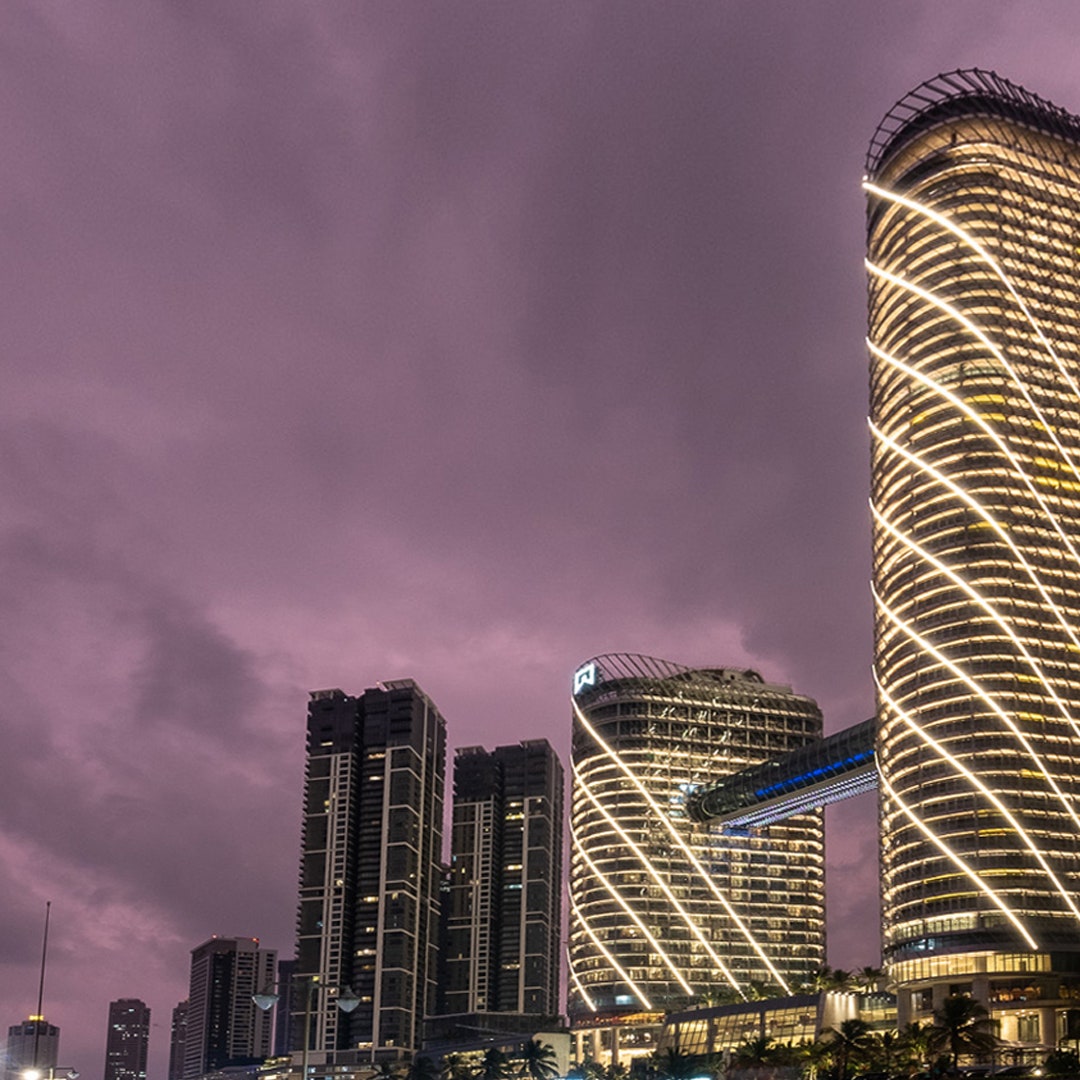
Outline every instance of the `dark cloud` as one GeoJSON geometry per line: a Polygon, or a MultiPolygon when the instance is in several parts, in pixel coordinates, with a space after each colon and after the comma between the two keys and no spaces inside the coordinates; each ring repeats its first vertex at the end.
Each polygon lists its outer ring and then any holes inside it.
{"type": "MultiPolygon", "coordinates": [[[[1080,17],[1071,4],[737,4],[373,5],[140,1],[97,10],[16,1],[0,34],[0,209],[4,395],[0,401],[0,740],[0,1017],[10,1024],[32,1008],[43,901],[53,899],[55,949],[46,1000],[69,1062],[84,1071],[100,1065],[109,997],[144,995],[155,1009],[154,1071],[162,1073],[169,1009],[185,992],[188,950],[211,933],[254,934],[286,952],[291,948],[305,691],[413,675],[442,706],[455,746],[544,735],[568,749],[567,674],[586,656],[626,648],[690,663],[748,664],[821,700],[831,729],[870,715],[861,169],[868,137],[893,100],[940,69],[987,65],[1066,105],[1080,106],[1070,42],[1080,17]]],[[[855,967],[877,960],[873,801],[867,797],[830,812],[831,960],[855,967]]]]}

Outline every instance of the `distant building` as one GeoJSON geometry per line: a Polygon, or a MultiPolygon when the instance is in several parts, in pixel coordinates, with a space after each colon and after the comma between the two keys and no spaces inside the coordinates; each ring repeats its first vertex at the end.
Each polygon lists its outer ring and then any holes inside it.
{"type": "Polygon", "coordinates": [[[176,1005],[172,1011],[169,1064],[168,1069],[168,1080],[182,1080],[184,1073],[184,1060],[187,1028],[188,1006],[188,1001],[184,1000],[176,1005]]]}
{"type": "Polygon", "coordinates": [[[295,988],[296,959],[288,959],[278,961],[277,978],[277,987],[278,999],[276,1004],[273,1047],[273,1056],[278,1057],[287,1055],[292,1048],[291,1015],[293,1011],[293,995],[295,988]]]}
{"type": "Polygon", "coordinates": [[[32,1068],[43,1070],[55,1069],[58,1062],[59,1039],[60,1029],[55,1025],[49,1024],[43,1016],[31,1016],[24,1022],[8,1027],[7,1045],[4,1063],[5,1075],[10,1078],[17,1077],[22,1071],[32,1068]]]}
{"type": "Polygon", "coordinates": [[[335,689],[312,692],[308,706],[307,754],[295,986],[292,1002],[292,1055],[305,1054],[303,1032],[309,1026],[307,1059],[320,1065],[405,1058],[420,1047],[422,1018],[435,1010],[445,759],[445,721],[429,697],[410,678],[380,683],[356,697],[335,689]],[[347,1014],[335,1004],[348,992],[359,999],[347,1014]],[[312,993],[310,1023],[305,1012],[312,993]]]}
{"type": "Polygon", "coordinates": [[[140,999],[119,999],[109,1004],[104,1080],[146,1080],[150,1014],[150,1008],[140,999]]]}
{"type": "Polygon", "coordinates": [[[192,950],[190,986],[184,1044],[183,1080],[193,1080],[215,1070],[259,1062],[270,1056],[272,1044],[272,1016],[255,1005],[252,995],[274,985],[276,952],[259,948],[258,938],[214,938],[192,950]]]}
{"type": "Polygon", "coordinates": [[[570,885],[570,1014],[574,1029],[589,1028],[595,1060],[621,1063],[654,1051],[665,1013],[726,994],[737,1000],[764,988],[791,995],[825,960],[823,821],[820,809],[753,827],[732,828],[691,820],[684,802],[694,787],[821,740],[822,716],[814,701],[745,669],[694,669],[644,655],[610,654],[588,660],[573,676],[573,780],[570,885]]]}
{"type": "Polygon", "coordinates": [[[440,1014],[497,1012],[549,1017],[558,1016],[563,818],[563,769],[547,740],[532,740],[487,751],[479,746],[459,749],[455,758],[450,872],[443,903],[443,959],[445,978],[440,1003],[440,1014]]]}

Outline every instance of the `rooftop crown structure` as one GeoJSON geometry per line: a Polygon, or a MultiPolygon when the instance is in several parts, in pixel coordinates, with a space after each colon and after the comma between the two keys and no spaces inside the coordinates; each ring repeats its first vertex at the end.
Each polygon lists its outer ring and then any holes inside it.
{"type": "Polygon", "coordinates": [[[894,106],[873,137],[867,167],[875,668],[880,726],[876,748],[881,787],[884,956],[900,988],[901,1021],[922,1017],[948,993],[970,993],[993,1006],[1005,1003],[1018,979],[1040,1006],[1026,1019],[1003,1013],[1002,1036],[1054,1045],[1065,1017],[1055,1009],[1072,983],[1080,982],[1080,395],[1080,120],[991,73],[963,70],[929,80],[894,106]]]}

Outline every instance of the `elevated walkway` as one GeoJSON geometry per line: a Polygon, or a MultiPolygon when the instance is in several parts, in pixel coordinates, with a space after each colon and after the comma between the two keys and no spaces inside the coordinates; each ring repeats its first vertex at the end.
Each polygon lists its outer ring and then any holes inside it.
{"type": "Polygon", "coordinates": [[[733,828],[765,825],[875,789],[878,783],[874,746],[876,719],[871,719],[776,759],[743,770],[716,782],[699,786],[686,797],[686,811],[693,820],[722,824],[733,828]]]}

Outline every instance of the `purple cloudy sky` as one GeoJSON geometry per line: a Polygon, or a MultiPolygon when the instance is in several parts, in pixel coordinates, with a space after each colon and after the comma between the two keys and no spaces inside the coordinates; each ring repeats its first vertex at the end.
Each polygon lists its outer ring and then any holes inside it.
{"type": "MultiPolygon", "coordinates": [[[[414,676],[448,716],[451,746],[545,736],[567,749],[569,672],[593,653],[636,650],[691,664],[747,664],[820,700],[831,731],[871,712],[861,170],[867,140],[892,101],[940,70],[985,65],[1065,105],[1080,108],[1080,5],[966,2],[438,3],[6,0],[0,20],[3,366],[0,703],[0,1025],[32,1012],[44,901],[54,901],[46,1015],[62,1028],[61,1061],[99,1078],[108,1000],[139,995],[153,1005],[152,1080],[164,1080],[170,1008],[186,993],[188,950],[212,933],[252,935],[291,951],[306,691],[334,685],[355,692],[379,679],[414,676]]],[[[874,803],[866,797],[830,812],[831,962],[848,967],[877,962],[874,803]]]]}

